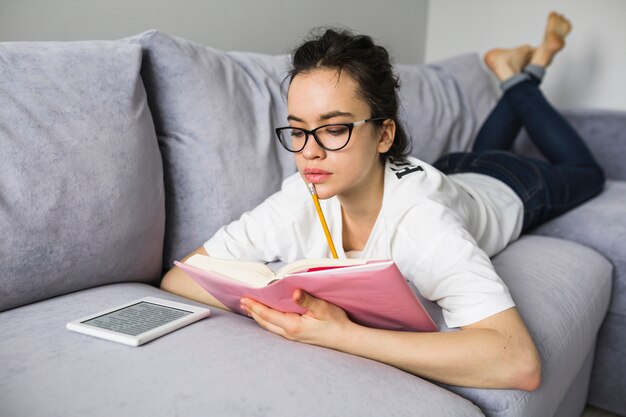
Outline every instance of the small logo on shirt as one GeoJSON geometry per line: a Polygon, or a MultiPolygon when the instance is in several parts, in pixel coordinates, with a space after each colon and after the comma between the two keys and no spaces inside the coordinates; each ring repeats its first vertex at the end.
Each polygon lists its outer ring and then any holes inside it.
{"type": "Polygon", "coordinates": [[[403,159],[397,160],[390,157],[389,159],[390,165],[390,169],[395,172],[396,178],[401,179],[406,175],[413,173],[413,172],[424,171],[422,167],[418,165],[415,165],[408,161],[403,159]]]}

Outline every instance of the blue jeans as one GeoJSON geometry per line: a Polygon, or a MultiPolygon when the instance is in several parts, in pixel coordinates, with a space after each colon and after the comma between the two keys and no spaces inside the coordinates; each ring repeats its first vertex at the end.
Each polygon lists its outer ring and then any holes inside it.
{"type": "Polygon", "coordinates": [[[533,228],[579,205],[602,191],[605,178],[602,170],[596,162],[580,136],[570,124],[551,105],[539,90],[538,81],[531,79],[516,84],[505,92],[481,128],[471,152],[453,153],[444,156],[435,162],[434,166],[446,174],[470,172],[489,175],[504,182],[518,194],[524,205],[523,231],[533,228]],[[513,154],[510,150],[521,128],[525,128],[532,141],[545,156],[548,162],[513,154]]]}

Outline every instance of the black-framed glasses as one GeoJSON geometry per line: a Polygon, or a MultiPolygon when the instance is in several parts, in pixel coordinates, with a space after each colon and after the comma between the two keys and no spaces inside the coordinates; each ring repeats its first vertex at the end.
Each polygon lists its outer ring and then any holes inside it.
{"type": "Polygon", "coordinates": [[[376,117],[351,123],[339,123],[323,125],[311,130],[294,127],[283,127],[275,129],[278,138],[282,146],[287,150],[294,153],[302,151],[306,145],[309,136],[312,135],[315,140],[320,147],[328,151],[337,151],[345,147],[349,142],[354,127],[370,122],[389,119],[384,117],[376,117]]]}

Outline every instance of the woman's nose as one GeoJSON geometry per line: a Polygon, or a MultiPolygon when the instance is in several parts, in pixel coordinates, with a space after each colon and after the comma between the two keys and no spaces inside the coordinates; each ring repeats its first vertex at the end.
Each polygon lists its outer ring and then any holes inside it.
{"type": "Polygon", "coordinates": [[[305,159],[310,159],[323,158],[326,151],[319,145],[315,139],[315,137],[311,134],[306,142],[305,146],[301,152],[305,159]]]}

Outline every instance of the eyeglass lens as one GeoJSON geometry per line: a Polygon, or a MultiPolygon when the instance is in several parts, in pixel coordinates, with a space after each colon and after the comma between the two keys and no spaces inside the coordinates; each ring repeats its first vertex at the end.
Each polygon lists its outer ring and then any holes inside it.
{"type": "MultiPolygon", "coordinates": [[[[346,145],[346,144],[350,138],[350,128],[344,125],[329,125],[316,129],[314,132],[318,139],[324,147],[330,150],[339,149],[346,145]]],[[[293,151],[299,151],[304,148],[306,139],[306,132],[297,128],[280,130],[280,139],[283,145],[293,151]]]]}

